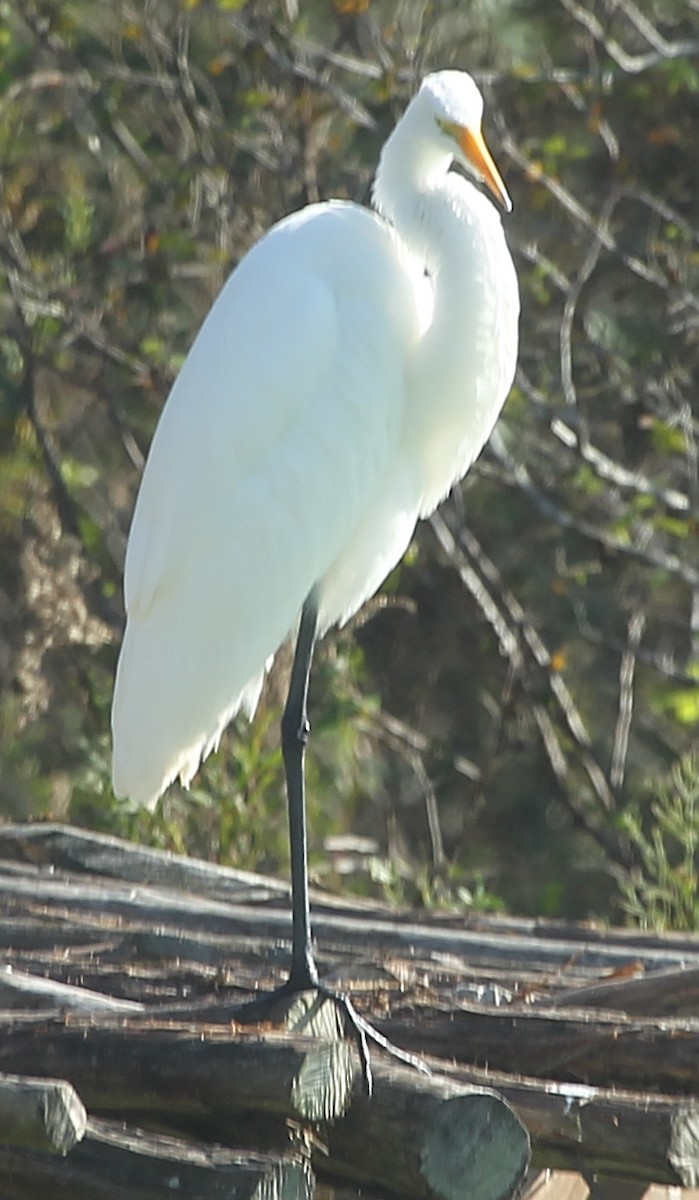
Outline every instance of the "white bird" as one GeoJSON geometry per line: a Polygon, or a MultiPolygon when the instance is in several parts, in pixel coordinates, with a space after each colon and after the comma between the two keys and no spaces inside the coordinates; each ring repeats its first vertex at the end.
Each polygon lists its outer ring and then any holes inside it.
{"type": "Polygon", "coordinates": [[[344,622],[374,593],[409,545],[418,518],[428,515],[466,472],[489,436],[511,386],[517,354],[518,286],[498,212],[475,184],[449,168],[455,160],[509,212],[510,199],[481,134],[483,99],[472,77],[461,71],[429,74],[383,147],[373,189],[374,212],[343,200],[311,205],[277,223],[238,264],[206,318],[167,400],[150,449],[134,513],[125,561],[126,630],[117,669],[112,715],[114,791],[151,807],[176,776],[187,786],[239,708],[253,716],[266,670],[282,642],[298,629],[297,649],[282,730],[291,831],[293,946],[288,991],[317,985],[308,912],[303,756],[307,734],[306,695],[314,642],[332,625],[344,622]]]}

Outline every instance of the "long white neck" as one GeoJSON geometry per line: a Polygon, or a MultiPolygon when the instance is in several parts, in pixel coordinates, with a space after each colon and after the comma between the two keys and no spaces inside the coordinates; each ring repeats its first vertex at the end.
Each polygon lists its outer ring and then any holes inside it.
{"type": "Polygon", "coordinates": [[[409,362],[408,392],[410,440],[425,468],[420,513],[431,512],[456,481],[462,477],[487,440],[511,386],[516,361],[518,302],[517,280],[495,206],[469,181],[449,170],[452,157],[430,139],[424,138],[404,118],[384,146],[372,194],[379,213],[392,224],[412,259],[416,301],[423,311],[423,331],[409,362]]]}

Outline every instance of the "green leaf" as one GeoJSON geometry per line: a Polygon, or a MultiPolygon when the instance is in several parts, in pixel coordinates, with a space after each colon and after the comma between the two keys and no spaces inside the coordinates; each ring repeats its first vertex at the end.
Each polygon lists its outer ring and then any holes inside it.
{"type": "Polygon", "coordinates": [[[692,688],[679,688],[665,693],[663,697],[655,700],[655,706],[658,711],[673,717],[682,724],[688,726],[699,725],[699,686],[692,688]]]}
{"type": "Polygon", "coordinates": [[[659,451],[666,453],[672,453],[685,454],[687,449],[687,440],[685,431],[677,426],[671,425],[657,418],[650,423],[651,435],[654,447],[659,451]]]}
{"type": "Polygon", "coordinates": [[[87,464],[71,457],[65,457],[60,464],[61,475],[68,489],[79,488],[87,488],[93,486],[99,477],[100,473],[96,465],[87,464]]]}

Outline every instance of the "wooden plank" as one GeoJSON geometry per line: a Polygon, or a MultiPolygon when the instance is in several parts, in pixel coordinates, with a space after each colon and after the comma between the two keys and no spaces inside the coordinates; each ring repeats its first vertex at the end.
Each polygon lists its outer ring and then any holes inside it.
{"type": "Polygon", "coordinates": [[[644,1200],[699,1200],[699,1188],[695,1187],[680,1189],[669,1186],[657,1185],[651,1185],[644,1194],[644,1200]]]}
{"type": "Polygon", "coordinates": [[[71,1084],[63,1080],[4,1074],[0,1076],[0,1146],[22,1148],[46,1154],[65,1155],[84,1137],[86,1126],[86,1114],[83,1104],[71,1084]]]}
{"type": "Polygon", "coordinates": [[[592,1188],[580,1173],[555,1170],[546,1170],[536,1173],[522,1194],[522,1200],[588,1200],[634,1200],[699,1200],[699,1189],[656,1184],[648,1186],[607,1179],[592,1180],[592,1188]]]}
{"type": "Polygon", "coordinates": [[[578,1172],[568,1172],[557,1170],[545,1170],[538,1173],[528,1185],[522,1196],[522,1200],[587,1200],[590,1190],[584,1178],[578,1172]]]}

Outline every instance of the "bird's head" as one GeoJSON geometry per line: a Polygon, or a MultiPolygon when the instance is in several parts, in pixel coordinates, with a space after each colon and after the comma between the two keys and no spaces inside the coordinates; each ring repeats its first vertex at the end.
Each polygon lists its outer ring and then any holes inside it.
{"type": "Polygon", "coordinates": [[[471,174],[486,185],[500,205],[508,212],[512,210],[512,203],[499,172],[485,143],[481,128],[483,109],[483,96],[469,73],[456,70],[445,70],[425,77],[414,101],[431,124],[431,134],[443,140],[445,150],[471,174]]]}

